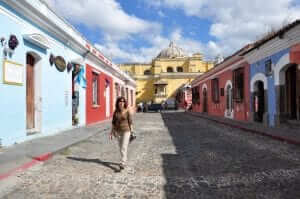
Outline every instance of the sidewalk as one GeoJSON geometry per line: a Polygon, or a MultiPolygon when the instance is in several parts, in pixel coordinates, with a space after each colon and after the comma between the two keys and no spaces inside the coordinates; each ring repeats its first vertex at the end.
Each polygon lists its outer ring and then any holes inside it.
{"type": "Polygon", "coordinates": [[[208,115],[206,114],[195,112],[187,112],[187,113],[192,115],[198,117],[216,122],[225,125],[235,128],[241,129],[241,130],[261,135],[273,138],[274,139],[300,146],[300,127],[290,127],[286,126],[278,127],[266,127],[261,124],[256,123],[252,122],[239,121],[221,117],[208,115]]]}
{"type": "Polygon", "coordinates": [[[71,130],[62,132],[52,136],[48,136],[32,140],[13,146],[6,148],[0,152],[0,181],[18,172],[26,169],[31,167],[36,164],[47,160],[57,153],[61,151],[66,148],[78,143],[91,137],[99,133],[107,131],[110,129],[111,121],[106,121],[91,126],[85,127],[76,128],[71,130]]]}

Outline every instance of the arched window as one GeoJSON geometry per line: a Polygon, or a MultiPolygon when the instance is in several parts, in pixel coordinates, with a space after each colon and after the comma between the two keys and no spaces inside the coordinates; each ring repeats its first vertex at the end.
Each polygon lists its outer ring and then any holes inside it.
{"type": "Polygon", "coordinates": [[[151,75],[151,71],[149,70],[145,70],[144,73],[144,75],[151,75]]]}
{"type": "Polygon", "coordinates": [[[177,67],[177,72],[183,72],[183,68],[181,67],[177,67]]]}
{"type": "Polygon", "coordinates": [[[167,70],[168,73],[173,72],[173,68],[172,67],[168,67],[167,70]]]}

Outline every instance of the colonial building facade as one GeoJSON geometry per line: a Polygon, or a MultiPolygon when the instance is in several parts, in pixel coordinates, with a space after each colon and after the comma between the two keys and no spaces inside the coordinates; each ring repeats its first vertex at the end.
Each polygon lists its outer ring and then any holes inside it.
{"type": "Polygon", "coordinates": [[[242,49],[231,56],[227,58],[222,62],[217,65],[206,73],[198,77],[191,83],[192,87],[192,110],[198,112],[202,112],[211,115],[223,117],[240,120],[248,120],[250,115],[249,98],[249,65],[244,58],[239,55],[243,52],[250,47],[248,45],[242,49]]]}
{"type": "Polygon", "coordinates": [[[66,130],[109,119],[113,110],[113,103],[119,94],[114,92],[116,84],[134,93],[131,99],[135,101],[135,83],[132,79],[98,51],[69,24],[50,9],[44,2],[39,0],[34,1],[26,0],[20,1],[2,0],[0,4],[0,22],[3,27],[0,31],[0,89],[1,93],[0,108],[1,112],[0,117],[0,146],[7,146],[42,136],[51,135],[66,130]]]}
{"type": "Polygon", "coordinates": [[[251,117],[252,121],[263,123],[270,126],[278,125],[284,123],[294,122],[299,123],[300,119],[300,47],[300,21],[297,20],[278,31],[254,43],[253,47],[244,53],[243,54],[246,60],[251,64],[250,71],[250,88],[249,93],[251,93],[250,103],[251,107],[251,117]]]}
{"type": "Polygon", "coordinates": [[[246,120],[263,124],[267,126],[277,126],[283,124],[300,125],[300,21],[298,20],[252,44],[248,45],[226,59],[204,75],[198,77],[192,82],[193,100],[192,110],[198,112],[206,113],[210,115],[220,116],[240,120],[246,120]]]}
{"type": "Polygon", "coordinates": [[[175,45],[174,42],[171,42],[168,48],[161,51],[157,57],[152,60],[152,63],[148,64],[135,63],[125,64],[121,64],[120,68],[130,74],[136,80],[137,84],[137,102],[147,102],[151,101],[154,103],[160,103],[167,100],[175,100],[177,89],[183,85],[192,81],[196,77],[204,73],[213,67],[213,62],[208,62],[203,60],[203,56],[199,53],[195,53],[194,55],[190,57],[185,54],[183,50],[175,45]]]}

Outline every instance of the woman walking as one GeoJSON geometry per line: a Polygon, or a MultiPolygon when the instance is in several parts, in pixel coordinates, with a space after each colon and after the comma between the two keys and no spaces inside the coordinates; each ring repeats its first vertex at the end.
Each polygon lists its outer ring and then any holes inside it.
{"type": "Polygon", "coordinates": [[[115,111],[113,115],[112,126],[112,130],[110,134],[110,138],[111,140],[114,136],[118,139],[121,157],[120,165],[120,170],[124,169],[126,165],[127,159],[127,151],[131,132],[133,131],[132,120],[132,115],[128,109],[128,106],[125,98],[123,97],[119,97],[116,102],[115,109],[115,111]]]}

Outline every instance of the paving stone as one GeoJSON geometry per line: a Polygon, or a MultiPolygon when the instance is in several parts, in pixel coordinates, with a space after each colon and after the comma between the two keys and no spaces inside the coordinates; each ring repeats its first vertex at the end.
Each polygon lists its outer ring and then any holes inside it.
{"type": "Polygon", "coordinates": [[[31,169],[20,174],[19,179],[13,190],[4,197],[8,199],[15,198],[33,199],[48,198],[125,198],[139,199],[143,198],[190,199],[198,198],[209,199],[216,198],[235,199],[283,199],[300,198],[300,148],[267,138],[247,133],[192,116],[181,112],[165,112],[161,113],[140,113],[135,116],[135,128],[138,138],[129,145],[129,156],[128,167],[122,172],[118,171],[119,151],[116,140],[108,141],[108,134],[99,134],[77,145],[70,147],[67,153],[58,154],[45,164],[40,165],[38,169],[31,169]]]}

